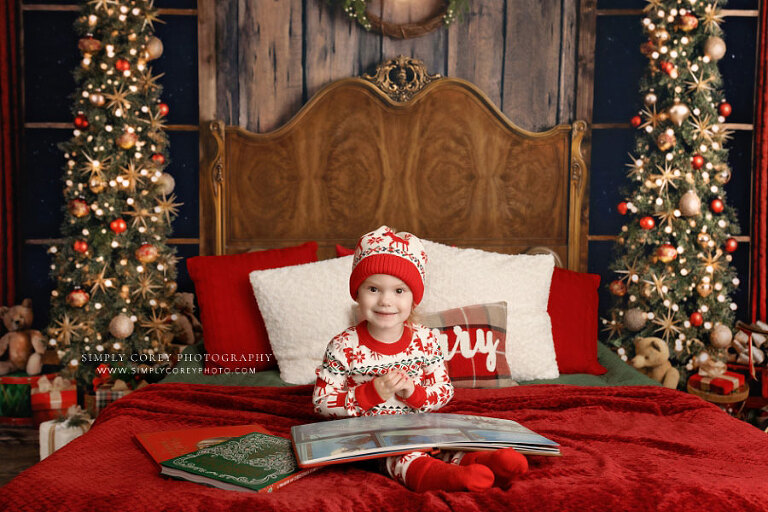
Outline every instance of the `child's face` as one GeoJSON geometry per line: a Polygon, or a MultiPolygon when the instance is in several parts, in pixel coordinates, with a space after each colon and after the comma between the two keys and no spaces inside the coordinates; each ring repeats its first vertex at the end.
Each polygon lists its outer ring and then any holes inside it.
{"type": "Polygon", "coordinates": [[[404,282],[396,277],[384,274],[376,274],[369,277],[363,282],[358,290],[357,300],[362,317],[368,322],[368,329],[371,335],[382,341],[397,341],[389,338],[395,337],[399,338],[403,324],[411,314],[413,307],[413,293],[404,282]]]}

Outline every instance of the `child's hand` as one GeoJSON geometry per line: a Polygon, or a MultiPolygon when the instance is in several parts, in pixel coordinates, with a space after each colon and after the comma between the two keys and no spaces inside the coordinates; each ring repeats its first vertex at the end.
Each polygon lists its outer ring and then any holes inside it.
{"type": "Polygon", "coordinates": [[[410,397],[414,393],[415,389],[415,385],[413,380],[404,372],[400,371],[402,375],[401,383],[399,389],[395,392],[400,397],[406,399],[410,397]]]}
{"type": "MultiPolygon", "coordinates": [[[[395,370],[374,379],[373,382],[375,389],[382,399],[387,400],[403,389],[408,384],[403,382],[404,380],[411,381],[403,372],[395,370]]],[[[409,383],[413,386],[412,382],[409,383]]]]}

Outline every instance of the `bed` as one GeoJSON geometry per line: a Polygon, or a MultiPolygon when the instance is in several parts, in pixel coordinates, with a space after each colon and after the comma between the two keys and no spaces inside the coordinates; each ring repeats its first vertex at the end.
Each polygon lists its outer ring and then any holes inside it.
{"type": "MultiPolygon", "coordinates": [[[[255,510],[484,510],[768,510],[768,435],[694,396],[665,388],[637,372],[596,341],[596,333],[571,356],[590,358],[590,371],[564,371],[559,350],[560,376],[516,380],[519,385],[492,388],[457,388],[455,398],[441,412],[491,415],[514,420],[562,444],[562,457],[529,457],[530,471],[506,491],[496,488],[484,493],[410,492],[399,484],[360,465],[336,465],[311,474],[271,494],[238,493],[165,478],[133,438],[136,433],[204,426],[260,423],[278,435],[288,435],[291,425],[320,420],[311,409],[311,384],[294,385],[284,371],[259,358],[248,372],[225,371],[204,373],[213,335],[205,316],[217,304],[230,312],[243,307],[239,291],[254,298],[245,276],[243,290],[228,289],[220,301],[199,296],[206,343],[188,347],[173,373],[160,382],[136,391],[105,408],[89,432],[37,464],[0,489],[0,510],[231,510],[244,507],[255,510]]],[[[278,248],[272,255],[296,255],[296,244],[333,266],[339,250],[353,246],[358,235],[386,223],[457,250],[469,247],[496,253],[547,253],[565,269],[581,274],[586,267],[588,173],[579,147],[587,129],[583,122],[558,126],[538,134],[518,129],[475,86],[464,81],[430,75],[418,61],[402,57],[380,65],[376,74],[332,82],[313,97],[289,123],[273,132],[258,135],[211,120],[200,127],[203,152],[200,180],[201,250],[206,262],[226,261],[214,282],[234,269],[240,255],[278,248]]],[[[588,309],[568,322],[585,322],[596,329],[596,312],[588,309]]],[[[306,268],[287,257],[271,266],[306,268]]],[[[211,267],[194,281],[200,295],[211,267]]],[[[246,344],[242,330],[232,343],[246,344]]]]}

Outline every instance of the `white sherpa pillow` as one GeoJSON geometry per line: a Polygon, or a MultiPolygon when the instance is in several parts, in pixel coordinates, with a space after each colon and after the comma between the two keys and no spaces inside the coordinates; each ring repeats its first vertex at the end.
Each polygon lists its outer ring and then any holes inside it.
{"type": "MultiPolygon", "coordinates": [[[[461,249],[423,240],[428,255],[427,280],[424,299],[419,307],[421,311],[432,312],[475,304],[503,301],[507,302],[507,357],[512,379],[520,381],[542,378],[555,378],[559,375],[556,361],[550,320],[546,310],[554,261],[550,255],[507,255],[473,249],[461,249]]],[[[349,295],[348,287],[352,256],[306,264],[251,272],[250,279],[283,380],[295,384],[309,384],[315,381],[315,369],[321,364],[328,341],[354,323],[354,302],[349,295]]]]}
{"type": "Polygon", "coordinates": [[[330,340],[353,323],[352,314],[354,303],[349,294],[349,280],[352,264],[352,255],[307,264],[250,272],[250,279],[259,308],[265,324],[272,349],[279,366],[281,379],[292,384],[309,384],[315,382],[315,370],[322,361],[326,347],[330,340]]]}
{"type": "Polygon", "coordinates": [[[506,353],[512,379],[520,381],[535,379],[555,378],[559,375],[547,306],[554,261],[551,255],[508,255],[472,249],[461,249],[432,242],[423,241],[428,257],[425,295],[420,306],[421,311],[437,311],[474,304],[507,301],[507,330],[506,353]]]}

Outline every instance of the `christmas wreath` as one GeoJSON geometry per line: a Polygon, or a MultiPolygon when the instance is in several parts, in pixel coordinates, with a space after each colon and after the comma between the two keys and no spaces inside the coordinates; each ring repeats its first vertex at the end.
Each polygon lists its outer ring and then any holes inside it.
{"type": "MultiPolygon", "coordinates": [[[[368,0],[330,0],[334,3],[341,4],[342,9],[352,18],[353,18],[362,26],[367,30],[371,30],[372,24],[366,11],[368,0]]],[[[441,23],[448,25],[456,19],[457,15],[464,11],[468,6],[469,0],[446,0],[446,6],[444,12],[438,18],[441,23]]]]}

